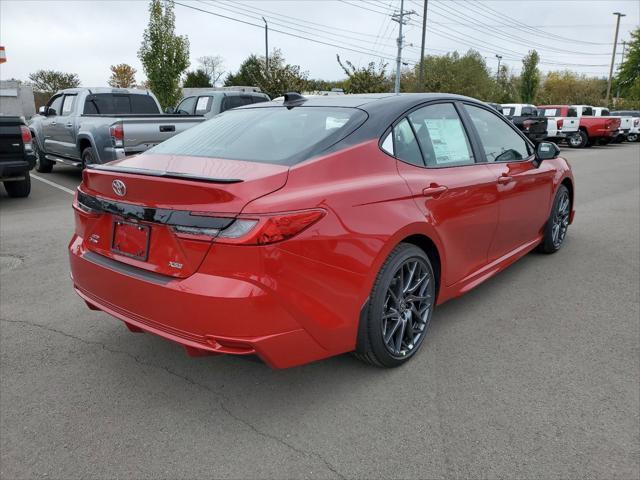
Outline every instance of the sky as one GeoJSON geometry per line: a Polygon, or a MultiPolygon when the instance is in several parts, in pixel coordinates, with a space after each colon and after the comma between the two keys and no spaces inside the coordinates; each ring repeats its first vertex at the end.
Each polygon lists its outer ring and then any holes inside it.
{"type": "MultiPolygon", "coordinates": [[[[389,16],[400,9],[401,0],[175,0],[176,33],[189,37],[191,69],[197,68],[199,56],[218,55],[223,57],[226,71],[235,72],[243,60],[252,53],[264,54],[264,17],[269,24],[269,48],[280,48],[288,63],[297,64],[313,78],[336,80],[345,76],[336,61],[336,54],[359,65],[383,61],[395,70],[397,25],[389,16]]],[[[515,74],[521,70],[521,58],[533,47],[540,53],[542,71],[568,69],[594,76],[608,76],[615,28],[615,11],[627,14],[621,20],[619,42],[630,39],[629,33],[640,25],[640,0],[428,0],[426,53],[441,54],[456,50],[462,53],[474,47],[485,57],[490,68],[496,69],[498,53],[515,74]]],[[[0,78],[27,80],[30,73],[40,69],[54,69],[78,74],[83,86],[105,86],[110,74],[109,65],[128,63],[138,70],[137,79],[142,82],[145,77],[137,54],[148,19],[148,0],[0,0],[0,45],[5,46],[7,62],[0,65],[0,78]]],[[[421,38],[423,0],[404,0],[404,10],[415,11],[404,29],[406,47],[403,51],[403,61],[410,65],[418,61],[421,38]]],[[[621,45],[616,56],[621,58],[621,45]]]]}

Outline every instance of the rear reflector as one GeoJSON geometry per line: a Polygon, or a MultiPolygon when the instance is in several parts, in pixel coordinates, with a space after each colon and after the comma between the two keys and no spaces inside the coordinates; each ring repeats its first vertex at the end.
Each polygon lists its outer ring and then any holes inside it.
{"type": "Polygon", "coordinates": [[[20,127],[22,140],[25,150],[30,151],[32,150],[32,136],[30,131],[28,127],[21,125],[20,127]]]}
{"type": "Polygon", "coordinates": [[[557,119],[557,129],[560,130],[562,129],[563,125],[563,119],[559,119],[558,121],[557,119]]]}
{"type": "Polygon", "coordinates": [[[124,147],[124,132],[122,123],[116,123],[110,126],[110,134],[112,141],[113,146],[118,147],[124,147]]]}

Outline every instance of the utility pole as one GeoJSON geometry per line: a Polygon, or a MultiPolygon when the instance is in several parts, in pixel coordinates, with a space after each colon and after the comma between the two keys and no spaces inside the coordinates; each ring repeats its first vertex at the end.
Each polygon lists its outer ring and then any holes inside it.
{"type": "Polygon", "coordinates": [[[268,77],[269,74],[269,66],[268,45],[268,24],[265,18],[263,17],[261,18],[263,19],[265,26],[265,60],[266,72],[265,72],[268,77]]]}
{"type": "MultiPolygon", "coordinates": [[[[626,47],[626,41],[623,41],[622,43],[623,47],[621,59],[620,64],[622,65],[624,62],[626,47]]],[[[615,101],[616,103],[620,95],[620,84],[618,82],[615,101]]]]}
{"type": "Polygon", "coordinates": [[[606,101],[608,107],[610,97],[611,89],[612,78],[615,61],[616,50],[618,38],[620,19],[626,15],[619,12],[612,13],[617,16],[616,26],[614,39],[612,56],[609,75],[607,88],[606,101]]]}
{"type": "Polygon", "coordinates": [[[496,82],[498,81],[500,69],[500,64],[503,57],[500,55],[496,54],[495,56],[498,60],[498,63],[496,75],[496,82]]]}
{"type": "Polygon", "coordinates": [[[404,0],[401,0],[400,8],[400,12],[391,16],[392,20],[399,23],[399,33],[397,41],[398,51],[397,49],[396,67],[396,71],[395,86],[394,91],[397,95],[400,91],[400,79],[402,58],[403,38],[402,31],[402,27],[409,21],[404,17],[417,13],[414,11],[404,12],[404,0]]]}
{"type": "Polygon", "coordinates": [[[424,91],[424,57],[425,53],[426,33],[427,12],[428,6],[428,0],[424,0],[423,12],[422,21],[422,37],[421,46],[419,79],[418,83],[419,87],[419,91],[424,91]]]}

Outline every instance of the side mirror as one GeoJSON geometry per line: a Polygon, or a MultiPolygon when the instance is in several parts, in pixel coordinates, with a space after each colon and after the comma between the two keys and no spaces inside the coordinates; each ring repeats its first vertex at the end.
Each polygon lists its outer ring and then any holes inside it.
{"type": "Polygon", "coordinates": [[[540,163],[544,160],[548,160],[557,158],[560,153],[560,149],[555,143],[551,142],[540,142],[536,148],[536,158],[540,163]]]}
{"type": "Polygon", "coordinates": [[[175,112],[175,108],[170,106],[166,108],[165,111],[166,114],[174,114],[175,112]]]}
{"type": "Polygon", "coordinates": [[[40,106],[38,110],[38,114],[41,115],[46,116],[47,112],[47,110],[46,106],[40,106]]]}

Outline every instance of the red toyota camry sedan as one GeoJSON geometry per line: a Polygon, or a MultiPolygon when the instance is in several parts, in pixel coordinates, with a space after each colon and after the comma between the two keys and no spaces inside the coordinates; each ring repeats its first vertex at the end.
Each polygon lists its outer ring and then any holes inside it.
{"type": "Polygon", "coordinates": [[[91,309],[104,311],[123,321],[131,331],[152,333],[185,345],[189,354],[255,354],[273,368],[285,368],[348,352],[376,366],[395,367],[411,359],[424,344],[435,306],[472,289],[536,247],[547,254],[560,250],[573,217],[574,183],[570,167],[553,143],[541,143],[535,148],[507,119],[487,105],[471,98],[444,94],[376,94],[308,98],[288,93],[283,102],[261,103],[227,111],[140,154],[86,169],[74,202],[75,232],[68,247],[74,288],[91,309]]]}

